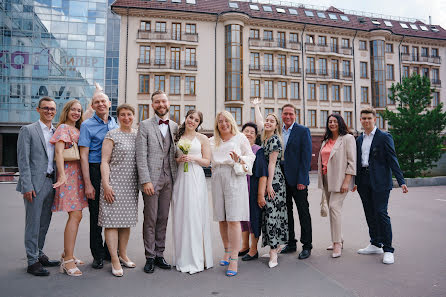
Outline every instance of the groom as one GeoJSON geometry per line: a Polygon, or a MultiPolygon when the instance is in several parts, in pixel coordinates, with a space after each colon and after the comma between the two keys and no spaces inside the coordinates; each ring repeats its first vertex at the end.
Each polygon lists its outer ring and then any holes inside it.
{"type": "Polygon", "coordinates": [[[143,237],[145,249],[146,263],[144,269],[145,273],[153,273],[155,265],[163,269],[169,269],[172,267],[164,259],[163,254],[165,247],[165,240],[169,209],[172,195],[173,184],[176,178],[177,166],[175,159],[175,151],[174,136],[177,132],[178,126],[175,122],[169,121],[168,117],[170,104],[166,94],[162,91],[156,91],[151,95],[152,107],[156,115],[140,123],[136,139],[136,151],[137,165],[141,189],[143,193],[144,207],[143,237]]]}

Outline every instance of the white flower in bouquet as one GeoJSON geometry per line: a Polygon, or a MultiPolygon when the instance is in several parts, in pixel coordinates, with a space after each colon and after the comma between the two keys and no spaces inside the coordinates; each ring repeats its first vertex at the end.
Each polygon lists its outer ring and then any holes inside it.
{"type": "MultiPolygon", "coordinates": [[[[185,138],[181,138],[183,139],[180,139],[177,145],[180,150],[181,150],[183,154],[187,155],[189,152],[192,144],[191,141],[185,138]]],[[[185,162],[184,165],[184,172],[188,172],[188,162],[185,162]]]]}

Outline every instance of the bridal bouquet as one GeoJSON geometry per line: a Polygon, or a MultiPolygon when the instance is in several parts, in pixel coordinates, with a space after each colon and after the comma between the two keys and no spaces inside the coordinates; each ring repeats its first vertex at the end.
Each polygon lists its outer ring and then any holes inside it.
{"type": "MultiPolygon", "coordinates": [[[[183,154],[187,155],[189,152],[192,144],[190,140],[183,138],[181,139],[180,139],[178,143],[178,147],[182,152],[183,154]]],[[[185,162],[184,165],[184,172],[188,172],[188,162],[185,162]]]]}

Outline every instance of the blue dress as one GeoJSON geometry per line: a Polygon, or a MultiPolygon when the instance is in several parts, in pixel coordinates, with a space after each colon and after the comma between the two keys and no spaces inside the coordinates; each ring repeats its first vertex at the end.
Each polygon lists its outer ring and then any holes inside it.
{"type": "Polygon", "coordinates": [[[256,238],[259,238],[261,233],[262,209],[258,205],[258,191],[259,179],[262,177],[268,177],[268,164],[265,157],[263,148],[260,148],[257,152],[255,161],[253,165],[252,171],[252,175],[250,178],[250,190],[249,194],[250,204],[250,223],[252,232],[256,238]]]}

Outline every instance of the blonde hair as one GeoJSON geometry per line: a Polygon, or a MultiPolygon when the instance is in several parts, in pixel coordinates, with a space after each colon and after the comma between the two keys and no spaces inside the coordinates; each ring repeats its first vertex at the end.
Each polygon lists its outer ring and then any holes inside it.
{"type": "Polygon", "coordinates": [[[215,145],[218,147],[221,141],[221,138],[220,133],[218,129],[218,120],[220,116],[224,116],[228,121],[231,125],[231,134],[236,135],[240,133],[237,127],[237,124],[234,118],[231,113],[225,110],[218,113],[217,114],[215,119],[214,130],[214,137],[215,145]]]}
{"type": "Polygon", "coordinates": [[[78,100],[74,99],[72,99],[65,104],[62,110],[59,118],[59,122],[57,126],[58,128],[61,124],[65,124],[67,122],[68,118],[68,114],[70,111],[72,106],[77,103],[81,106],[81,114],[80,118],[76,121],[75,126],[76,128],[80,129],[81,124],[83,121],[82,117],[83,113],[83,109],[81,104],[78,100]]]}
{"type": "MultiPolygon", "coordinates": [[[[277,115],[272,113],[270,113],[265,117],[265,121],[266,120],[268,116],[273,116],[276,122],[276,127],[274,131],[274,135],[275,134],[279,136],[279,139],[282,143],[282,131],[279,120],[277,115]]],[[[265,141],[266,137],[266,133],[264,128],[261,135],[261,138],[262,142],[265,141]]]]}

